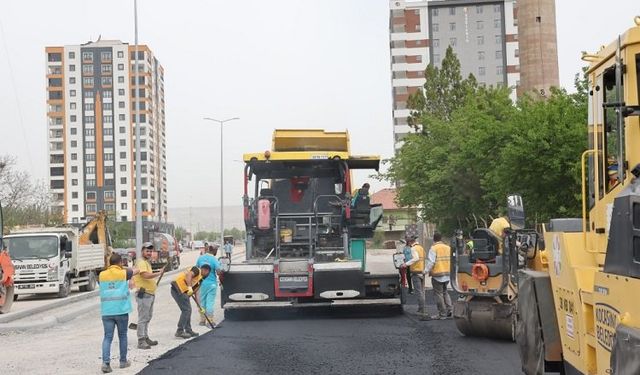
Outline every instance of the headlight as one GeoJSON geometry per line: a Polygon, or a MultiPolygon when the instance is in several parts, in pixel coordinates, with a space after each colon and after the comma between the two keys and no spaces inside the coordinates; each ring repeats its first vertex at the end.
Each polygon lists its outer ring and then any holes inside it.
{"type": "Polygon", "coordinates": [[[59,266],[56,264],[52,264],[50,263],[48,268],[47,277],[47,281],[54,281],[58,280],[58,274],[59,266]]]}

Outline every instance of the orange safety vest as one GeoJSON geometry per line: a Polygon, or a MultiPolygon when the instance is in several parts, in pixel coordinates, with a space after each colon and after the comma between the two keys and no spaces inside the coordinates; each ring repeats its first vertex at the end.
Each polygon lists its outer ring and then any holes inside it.
{"type": "Polygon", "coordinates": [[[424,249],[421,245],[417,244],[414,244],[411,248],[416,250],[418,254],[419,260],[414,263],[410,265],[410,272],[413,273],[423,273],[425,268],[425,262],[426,254],[424,249]]]}
{"type": "Polygon", "coordinates": [[[451,247],[441,242],[436,242],[432,247],[432,248],[436,254],[436,260],[434,265],[431,271],[431,276],[433,277],[446,276],[450,274],[450,269],[451,247]]]}
{"type": "MultiPolygon", "coordinates": [[[[174,281],[176,285],[181,293],[186,293],[190,286],[187,285],[186,278],[187,273],[191,271],[191,268],[189,268],[179,274],[174,281]]],[[[201,273],[199,273],[198,276],[192,277],[192,283],[191,287],[194,289],[198,286],[202,278],[201,273]]]]}

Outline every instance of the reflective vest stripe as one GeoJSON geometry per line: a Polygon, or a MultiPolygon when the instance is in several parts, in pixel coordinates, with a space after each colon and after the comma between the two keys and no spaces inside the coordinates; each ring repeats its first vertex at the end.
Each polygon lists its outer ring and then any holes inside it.
{"type": "Polygon", "coordinates": [[[126,270],[119,266],[111,266],[99,274],[101,309],[101,316],[107,316],[127,314],[131,311],[131,303],[128,282],[126,278],[126,270]]]}
{"type": "Polygon", "coordinates": [[[450,273],[450,269],[451,247],[441,242],[438,242],[432,246],[432,248],[436,254],[436,260],[434,265],[431,271],[431,276],[435,277],[444,276],[448,276],[450,273]]]}
{"type": "Polygon", "coordinates": [[[425,268],[425,262],[426,254],[424,249],[421,245],[417,244],[416,244],[411,247],[418,253],[419,260],[414,263],[410,265],[410,271],[413,273],[423,273],[425,268]]]}
{"type": "MultiPolygon", "coordinates": [[[[186,293],[189,287],[187,285],[186,281],[186,277],[187,273],[191,271],[190,267],[179,274],[174,281],[180,292],[185,293],[186,293]]],[[[192,278],[192,284],[193,284],[192,288],[198,285],[202,278],[200,273],[198,276],[192,278]]]]}

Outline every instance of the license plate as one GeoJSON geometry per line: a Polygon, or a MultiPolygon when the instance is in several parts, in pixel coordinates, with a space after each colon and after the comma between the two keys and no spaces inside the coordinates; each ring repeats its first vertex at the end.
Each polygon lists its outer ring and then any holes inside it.
{"type": "Polygon", "coordinates": [[[279,279],[281,283],[284,282],[290,282],[303,283],[307,283],[308,281],[308,277],[306,276],[287,276],[285,277],[280,277],[279,279]]]}
{"type": "Polygon", "coordinates": [[[35,285],[22,285],[18,284],[17,287],[19,289],[35,289],[35,285]]]}

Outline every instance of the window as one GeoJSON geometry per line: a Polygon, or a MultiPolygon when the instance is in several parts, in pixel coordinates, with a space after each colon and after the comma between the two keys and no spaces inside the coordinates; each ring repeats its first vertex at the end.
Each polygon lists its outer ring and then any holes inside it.
{"type": "Polygon", "coordinates": [[[434,16],[438,16],[439,14],[439,10],[440,9],[436,8],[432,10],[432,15],[434,16]]]}
{"type": "Polygon", "coordinates": [[[95,204],[86,204],[86,209],[87,213],[93,213],[97,212],[97,205],[95,204]]]}
{"type": "Polygon", "coordinates": [[[484,67],[480,67],[479,66],[478,71],[479,76],[485,76],[486,70],[486,68],[484,67]]]}
{"type": "Polygon", "coordinates": [[[141,185],[143,186],[147,186],[147,178],[143,177],[142,179],[141,177],[141,185]]]}
{"type": "Polygon", "coordinates": [[[77,153],[72,153],[71,156],[71,160],[77,160],[77,153]]]}
{"type": "Polygon", "coordinates": [[[69,80],[69,84],[75,84],[76,82],[76,78],[74,77],[70,77],[69,80]]]}
{"type": "Polygon", "coordinates": [[[452,47],[455,47],[457,44],[457,38],[450,38],[449,43],[452,47]]]}
{"type": "MultiPolygon", "coordinates": [[[[91,148],[91,149],[95,148],[95,142],[93,141],[85,141],[85,148],[91,148]]],[[[91,130],[93,130],[92,128],[91,130]]]]}
{"type": "Polygon", "coordinates": [[[77,173],[78,171],[78,167],[76,166],[72,166],[71,168],[71,172],[73,173],[77,173]]]}
{"type": "Polygon", "coordinates": [[[115,211],[115,204],[113,203],[105,203],[104,205],[104,209],[109,212],[114,211],[115,211]]]}
{"type": "Polygon", "coordinates": [[[125,95],[125,90],[123,89],[118,89],[118,95],[123,96],[121,95],[125,95]]]}
{"type": "Polygon", "coordinates": [[[64,156],[60,154],[53,154],[51,155],[50,156],[50,163],[54,164],[57,163],[63,163],[64,161],[64,156]]]}
{"type": "Polygon", "coordinates": [[[127,208],[127,204],[125,203],[121,203],[121,208],[122,210],[126,210],[127,208]]]}
{"type": "Polygon", "coordinates": [[[78,197],[78,192],[72,192],[72,199],[77,199],[78,197]]]}
{"type": "Polygon", "coordinates": [[[476,8],[476,13],[478,14],[482,14],[483,12],[483,6],[481,5],[477,5],[476,8]]]}
{"type": "Polygon", "coordinates": [[[121,108],[125,108],[125,103],[124,101],[120,101],[118,104],[118,107],[121,108]]]}
{"type": "Polygon", "coordinates": [[[101,80],[102,85],[105,86],[111,86],[113,83],[112,77],[102,77],[101,80]]]}
{"type": "Polygon", "coordinates": [[[85,161],[95,161],[95,154],[85,154],[85,161]]]}
{"type": "Polygon", "coordinates": [[[501,26],[501,20],[499,19],[495,19],[494,22],[494,28],[500,28],[501,26]]]}
{"type": "Polygon", "coordinates": [[[438,46],[439,48],[439,39],[433,39],[433,47],[437,48],[438,46]]]}
{"type": "Polygon", "coordinates": [[[83,64],[82,67],[82,73],[86,75],[92,75],[93,73],[93,65],[83,64]]]}
{"type": "Polygon", "coordinates": [[[76,122],[77,120],[77,116],[75,115],[70,115],[70,122],[76,122]]]}
{"type": "Polygon", "coordinates": [[[432,28],[434,32],[438,32],[439,30],[439,24],[437,23],[433,23],[432,26],[432,28]]]}
{"type": "Polygon", "coordinates": [[[148,197],[148,190],[142,190],[141,193],[141,198],[143,199],[147,199],[148,197]]]}
{"type": "Polygon", "coordinates": [[[103,93],[103,98],[112,98],[112,91],[108,90],[104,90],[103,93]]]}
{"type": "Polygon", "coordinates": [[[122,127],[119,127],[119,133],[122,134],[126,132],[126,128],[124,126],[120,126],[122,127]]]}
{"type": "Polygon", "coordinates": [[[94,78],[92,77],[83,77],[83,86],[88,87],[93,87],[94,85],[94,78]]]}
{"type": "Polygon", "coordinates": [[[51,180],[51,181],[50,185],[51,189],[63,189],[64,187],[64,180],[51,180]]]}
{"type": "Polygon", "coordinates": [[[501,44],[502,42],[502,36],[500,35],[496,35],[495,38],[496,44],[501,44]]]}
{"type": "Polygon", "coordinates": [[[127,181],[126,177],[121,177],[120,182],[122,184],[126,184],[127,182],[127,181]]]}
{"type": "Polygon", "coordinates": [[[124,76],[119,76],[118,79],[118,83],[124,83],[124,76]]]}
{"type": "Polygon", "coordinates": [[[514,51],[514,55],[515,57],[519,57],[519,49],[515,49],[514,51]]]}
{"type": "Polygon", "coordinates": [[[74,59],[75,57],[75,52],[69,52],[68,54],[68,58],[70,59],[74,59]]]}
{"type": "Polygon", "coordinates": [[[76,135],[77,133],[77,128],[73,127],[71,127],[70,130],[70,134],[72,135],[76,135]]]}
{"type": "Polygon", "coordinates": [[[480,45],[484,45],[484,36],[477,36],[477,44],[480,45]]]}
{"type": "Polygon", "coordinates": [[[77,141],[73,140],[70,143],[70,147],[74,148],[77,147],[77,141]]]}
{"type": "Polygon", "coordinates": [[[51,62],[60,62],[62,59],[62,54],[60,53],[49,53],[48,56],[48,61],[51,62]]]}
{"type": "Polygon", "coordinates": [[[101,73],[104,74],[111,74],[112,72],[112,65],[110,64],[102,64],[101,67],[101,73]]]}
{"type": "Polygon", "coordinates": [[[496,13],[500,13],[501,11],[501,6],[499,4],[495,4],[494,7],[494,12],[496,13]]]}
{"type": "Polygon", "coordinates": [[[112,111],[113,107],[113,104],[111,103],[104,103],[103,105],[103,109],[107,111],[112,111]]]}
{"type": "Polygon", "coordinates": [[[77,186],[78,184],[78,179],[72,179],[72,186],[77,186]]]}
{"type": "Polygon", "coordinates": [[[477,23],[477,30],[479,30],[483,29],[484,25],[483,26],[483,21],[479,21],[475,22],[477,23]]]}
{"type": "Polygon", "coordinates": [[[85,123],[89,124],[94,123],[95,123],[95,117],[93,116],[85,116],[85,123]]]}
{"type": "Polygon", "coordinates": [[[440,62],[440,55],[438,54],[434,54],[434,64],[439,64],[440,62]]]}
{"type": "Polygon", "coordinates": [[[106,62],[111,61],[112,59],[112,53],[109,51],[105,51],[101,52],[101,61],[106,62]]]}
{"type": "Polygon", "coordinates": [[[71,98],[72,97],[75,97],[76,95],[76,90],[70,90],[69,94],[71,98]]]}
{"type": "Polygon", "coordinates": [[[75,110],[76,108],[76,104],[75,102],[71,102],[70,104],[70,108],[71,110],[75,110]]]}
{"type": "Polygon", "coordinates": [[[62,87],[62,79],[60,78],[49,78],[48,81],[48,86],[53,87],[62,87]]]}
{"type": "Polygon", "coordinates": [[[478,60],[484,60],[485,58],[485,52],[483,51],[478,51],[478,60]]]}
{"type": "Polygon", "coordinates": [[[121,164],[120,167],[120,171],[122,172],[126,172],[127,168],[128,167],[124,164],[121,164]]]}
{"type": "MultiPolygon", "coordinates": [[[[143,123],[146,122],[146,114],[140,114],[139,117],[139,122],[143,123]]],[[[416,56],[419,57],[421,56],[416,56]]]]}
{"type": "Polygon", "coordinates": [[[113,191],[104,191],[104,199],[107,200],[111,200],[115,199],[115,192],[113,191]]]}
{"type": "MultiPolygon", "coordinates": [[[[138,51],[138,60],[144,60],[144,51],[138,51]]],[[[131,60],[135,60],[136,59],[135,52],[136,51],[132,51],[130,55],[131,60]]]]}
{"type": "Polygon", "coordinates": [[[85,197],[86,195],[86,200],[93,201],[95,201],[97,197],[97,195],[95,191],[87,191],[85,197]]]}
{"type": "Polygon", "coordinates": [[[456,8],[454,7],[450,7],[449,10],[449,15],[455,15],[456,13],[456,8]]]}
{"type": "Polygon", "coordinates": [[[76,204],[73,204],[72,207],[72,211],[76,212],[80,209],[77,207],[80,207],[76,204]]]}
{"type": "Polygon", "coordinates": [[[109,127],[105,127],[103,130],[103,134],[107,136],[112,136],[113,134],[113,129],[109,127]]]}
{"type": "Polygon", "coordinates": [[[495,57],[497,60],[501,60],[502,58],[502,52],[501,50],[497,50],[496,52],[495,50],[495,57]]]}
{"type": "Polygon", "coordinates": [[[124,56],[124,52],[122,51],[118,51],[117,53],[117,57],[119,58],[123,58],[124,56]]]}
{"type": "Polygon", "coordinates": [[[105,115],[104,117],[103,115],[103,122],[106,124],[112,124],[113,122],[113,116],[109,115],[105,115]]]}
{"type": "Polygon", "coordinates": [[[124,64],[118,64],[117,68],[119,71],[123,71],[124,69],[124,64]]]}
{"type": "Polygon", "coordinates": [[[96,186],[96,180],[94,179],[87,179],[86,182],[86,186],[92,187],[96,186]]]}
{"type": "Polygon", "coordinates": [[[126,146],[126,140],[122,139],[119,141],[119,146],[126,146]]]}
{"type": "Polygon", "coordinates": [[[456,23],[454,22],[450,23],[449,24],[449,30],[451,31],[455,31],[456,29],[456,23]]]}
{"type": "Polygon", "coordinates": [[[84,110],[87,111],[93,111],[94,109],[94,104],[92,103],[85,103],[84,106],[84,110]]]}
{"type": "Polygon", "coordinates": [[[125,159],[126,157],[126,152],[120,152],[120,159],[125,159]]]}
{"type": "Polygon", "coordinates": [[[503,75],[503,66],[497,66],[496,69],[496,74],[499,75],[503,75]]]}
{"type": "Polygon", "coordinates": [[[54,100],[58,100],[62,99],[62,91],[50,91],[49,94],[49,99],[54,100]]]}
{"type": "Polygon", "coordinates": [[[120,192],[120,196],[123,197],[127,197],[127,190],[121,190],[120,192]]]}
{"type": "Polygon", "coordinates": [[[84,91],[83,95],[85,99],[86,98],[93,98],[94,96],[94,92],[89,90],[90,91],[84,91]]]}
{"type": "Polygon", "coordinates": [[[126,118],[125,114],[119,114],[118,118],[119,118],[120,121],[125,121],[126,119],[126,118]]]}
{"type": "Polygon", "coordinates": [[[82,60],[86,62],[92,62],[93,60],[93,53],[91,52],[82,52],[82,60]]]}
{"type": "Polygon", "coordinates": [[[105,153],[104,156],[104,160],[106,161],[110,161],[114,160],[114,154],[112,153],[105,153]]]}

